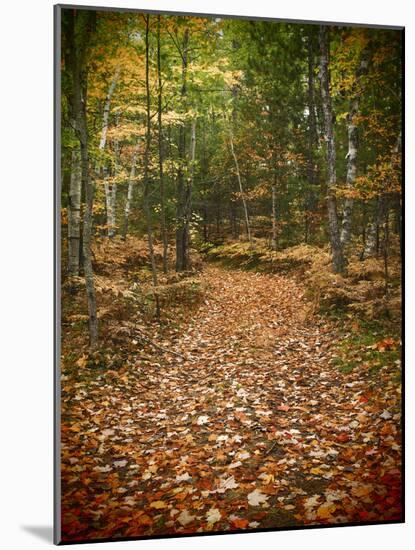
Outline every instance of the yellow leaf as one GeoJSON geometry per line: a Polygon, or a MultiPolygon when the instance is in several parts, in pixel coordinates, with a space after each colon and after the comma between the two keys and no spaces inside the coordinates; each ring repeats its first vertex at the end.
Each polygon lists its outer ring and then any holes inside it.
{"type": "Polygon", "coordinates": [[[312,468],[310,471],[311,474],[316,475],[320,475],[325,473],[319,468],[312,468]]]}
{"type": "Polygon", "coordinates": [[[150,505],[151,508],[160,509],[166,508],[167,506],[167,505],[164,501],[158,500],[160,501],[153,501],[150,505]]]}
{"type": "Polygon", "coordinates": [[[317,517],[320,519],[330,519],[332,514],[336,509],[336,506],[333,504],[327,504],[327,503],[320,506],[317,511],[317,517]]]}
{"type": "Polygon", "coordinates": [[[352,488],[352,494],[357,497],[363,497],[367,496],[371,493],[373,489],[373,485],[363,485],[361,486],[352,488]]]}
{"type": "Polygon", "coordinates": [[[76,361],[76,365],[81,368],[83,368],[87,366],[87,356],[83,355],[76,361]]]}

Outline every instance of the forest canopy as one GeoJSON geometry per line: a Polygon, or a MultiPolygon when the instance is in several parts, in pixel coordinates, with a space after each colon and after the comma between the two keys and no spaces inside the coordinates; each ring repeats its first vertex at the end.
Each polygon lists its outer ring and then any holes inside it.
{"type": "Polygon", "coordinates": [[[277,252],[302,243],[331,250],[333,272],[345,275],[350,258],[384,257],[385,269],[396,238],[401,241],[401,31],[360,27],[308,25],[268,21],[233,20],[214,17],[174,16],[63,9],[62,20],[62,214],[68,237],[62,250],[65,272],[72,277],[85,273],[90,320],[91,342],[97,342],[98,331],[91,248],[96,238],[127,239],[132,235],[147,239],[153,284],[158,286],[158,267],[155,260],[154,243],[162,243],[162,273],[168,270],[169,254],[178,273],[191,270],[191,250],[204,250],[229,241],[248,242],[251,250],[258,246],[277,252]]]}

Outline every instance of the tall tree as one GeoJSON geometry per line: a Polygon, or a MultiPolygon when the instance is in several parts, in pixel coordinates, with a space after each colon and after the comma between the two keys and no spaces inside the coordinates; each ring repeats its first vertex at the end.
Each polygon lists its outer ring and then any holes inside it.
{"type": "Polygon", "coordinates": [[[251,247],[253,243],[252,238],[250,224],[246,200],[241,177],[238,160],[234,148],[233,131],[231,125],[229,128],[229,142],[232,156],[234,161],[239,190],[243,207],[245,219],[245,224],[247,235],[248,240],[251,247]]]}
{"type": "Polygon", "coordinates": [[[329,45],[328,30],[326,26],[321,25],[319,32],[320,58],[320,75],[322,103],[324,118],[325,137],[327,150],[327,204],[330,242],[331,243],[333,272],[338,273],[343,273],[345,268],[345,261],[340,239],[335,189],[336,183],[336,155],[335,140],[333,126],[333,112],[330,91],[329,58],[329,45]]]}
{"type": "Polygon", "coordinates": [[[70,277],[79,276],[80,256],[80,231],[81,209],[81,186],[82,182],[79,146],[73,148],[71,155],[71,163],[70,184],[68,198],[68,271],[70,277]]]}
{"type": "MultiPolygon", "coordinates": [[[[116,189],[115,184],[108,184],[108,169],[99,162],[97,169],[97,175],[99,176],[102,170],[104,173],[104,184],[106,204],[108,234],[109,238],[114,236],[115,214],[115,203],[116,189]]],[[[120,74],[120,66],[117,65],[108,90],[104,104],[101,134],[99,144],[99,151],[103,152],[106,146],[109,122],[110,109],[112,97],[114,93],[120,74]]]]}
{"type": "Polygon", "coordinates": [[[168,238],[166,224],[165,190],[164,173],[163,161],[164,161],[163,135],[162,118],[162,97],[163,91],[161,67],[161,49],[160,26],[161,15],[158,15],[157,20],[157,55],[158,99],[157,117],[158,123],[158,154],[159,168],[160,190],[161,216],[161,228],[163,247],[163,270],[166,274],[168,270],[167,256],[168,250],[168,238]]]}
{"type": "Polygon", "coordinates": [[[307,79],[307,99],[308,121],[307,179],[308,181],[308,189],[305,201],[305,240],[306,244],[310,240],[311,227],[316,205],[315,192],[315,182],[316,178],[315,167],[315,158],[314,151],[317,140],[317,135],[315,107],[315,79],[314,75],[315,69],[315,60],[314,29],[310,29],[307,36],[307,66],[308,70],[307,79]]]}
{"type": "Polygon", "coordinates": [[[136,170],[137,157],[139,149],[139,140],[134,148],[131,160],[131,165],[129,177],[128,181],[127,194],[126,200],[124,208],[124,216],[122,228],[122,237],[125,241],[128,233],[129,223],[129,219],[133,197],[134,188],[135,184],[136,170]]]}
{"type": "Polygon", "coordinates": [[[369,51],[366,46],[361,53],[360,60],[354,81],[351,91],[350,104],[347,120],[348,146],[347,161],[346,189],[349,193],[344,202],[342,224],[340,238],[341,244],[343,248],[347,246],[350,240],[352,228],[353,191],[357,170],[358,142],[358,128],[357,119],[359,112],[360,101],[363,91],[362,78],[367,72],[369,61],[368,57],[369,51]]]}
{"type": "MultiPolygon", "coordinates": [[[[149,201],[150,182],[149,181],[149,166],[151,147],[151,103],[150,88],[149,65],[149,44],[150,22],[150,15],[146,15],[145,20],[145,75],[146,97],[146,132],[144,158],[144,194],[143,198],[144,208],[146,216],[148,245],[149,250],[153,284],[155,288],[158,284],[158,278],[154,252],[153,235],[153,231],[151,215],[151,209],[149,201]]],[[[156,289],[154,294],[156,307],[156,316],[160,318],[160,308],[159,299],[156,289]]]]}
{"type": "MultiPolygon", "coordinates": [[[[189,261],[188,252],[188,244],[189,240],[187,232],[189,227],[186,221],[186,211],[189,191],[188,184],[185,180],[186,148],[186,127],[184,123],[180,125],[179,132],[178,148],[179,162],[177,181],[177,202],[176,215],[177,219],[176,238],[176,271],[180,272],[187,270],[189,261]]],[[[180,52],[182,62],[181,77],[182,81],[181,86],[180,98],[182,109],[186,109],[187,81],[189,46],[189,29],[186,28],[183,35],[182,45],[180,52]]]]}
{"type": "Polygon", "coordinates": [[[66,58],[71,80],[71,90],[69,97],[73,117],[75,121],[75,129],[80,145],[80,157],[82,186],[85,190],[85,207],[83,225],[83,251],[85,280],[88,306],[90,346],[94,349],[98,342],[98,324],[96,298],[92,260],[91,243],[93,216],[94,185],[89,172],[90,161],[88,145],[89,139],[86,108],[87,102],[87,81],[88,69],[87,60],[88,50],[92,36],[95,31],[96,12],[92,10],[76,10],[72,9],[67,11],[66,29],[66,58]]]}

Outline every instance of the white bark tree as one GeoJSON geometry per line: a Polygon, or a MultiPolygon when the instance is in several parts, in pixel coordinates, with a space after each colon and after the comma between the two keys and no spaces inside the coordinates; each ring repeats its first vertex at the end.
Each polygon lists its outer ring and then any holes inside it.
{"type": "MultiPolygon", "coordinates": [[[[363,50],[353,89],[347,121],[348,141],[346,188],[350,193],[353,189],[357,171],[358,141],[358,130],[356,118],[359,113],[360,101],[363,90],[362,81],[362,77],[366,74],[368,67],[367,51],[363,50]]],[[[351,237],[352,220],[353,200],[353,196],[347,196],[344,203],[342,224],[340,238],[341,244],[343,248],[348,245],[351,237]]]]}
{"type": "Polygon", "coordinates": [[[238,161],[235,153],[233,139],[233,133],[231,125],[229,128],[229,138],[231,153],[235,164],[236,172],[240,193],[244,211],[246,229],[248,240],[252,247],[252,239],[248,211],[244,192],[242,182],[238,161]]]}
{"type": "MultiPolygon", "coordinates": [[[[108,237],[113,237],[115,233],[115,211],[116,185],[108,183],[108,170],[99,162],[97,166],[96,171],[98,178],[103,171],[104,179],[104,185],[106,206],[108,233],[108,237]]],[[[101,134],[99,144],[99,151],[103,152],[106,146],[109,123],[109,118],[112,98],[116,88],[116,86],[120,76],[120,66],[117,65],[108,90],[104,105],[102,121],[101,134]]]]}
{"type": "Polygon", "coordinates": [[[79,148],[72,149],[71,164],[71,168],[69,192],[68,203],[68,273],[70,277],[79,276],[80,252],[80,228],[81,206],[81,185],[82,179],[79,148]]]}
{"type": "Polygon", "coordinates": [[[122,229],[122,236],[125,241],[128,233],[130,210],[131,212],[131,205],[133,197],[135,185],[136,169],[136,165],[139,148],[139,143],[137,143],[132,155],[130,173],[129,177],[128,184],[127,196],[124,208],[124,217],[122,229]]]}

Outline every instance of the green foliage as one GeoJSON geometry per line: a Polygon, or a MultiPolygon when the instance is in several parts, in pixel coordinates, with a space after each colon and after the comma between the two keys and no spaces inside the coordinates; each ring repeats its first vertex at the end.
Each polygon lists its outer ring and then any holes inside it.
{"type": "Polygon", "coordinates": [[[400,363],[401,353],[399,335],[391,336],[391,330],[394,331],[393,326],[378,321],[353,320],[355,321],[349,324],[350,332],[346,332],[343,337],[337,348],[337,356],[332,359],[332,364],[338,368],[341,372],[346,373],[352,372],[356,368],[364,370],[371,376],[377,375],[381,369],[386,368],[393,369],[398,373],[400,370],[400,363]]]}

